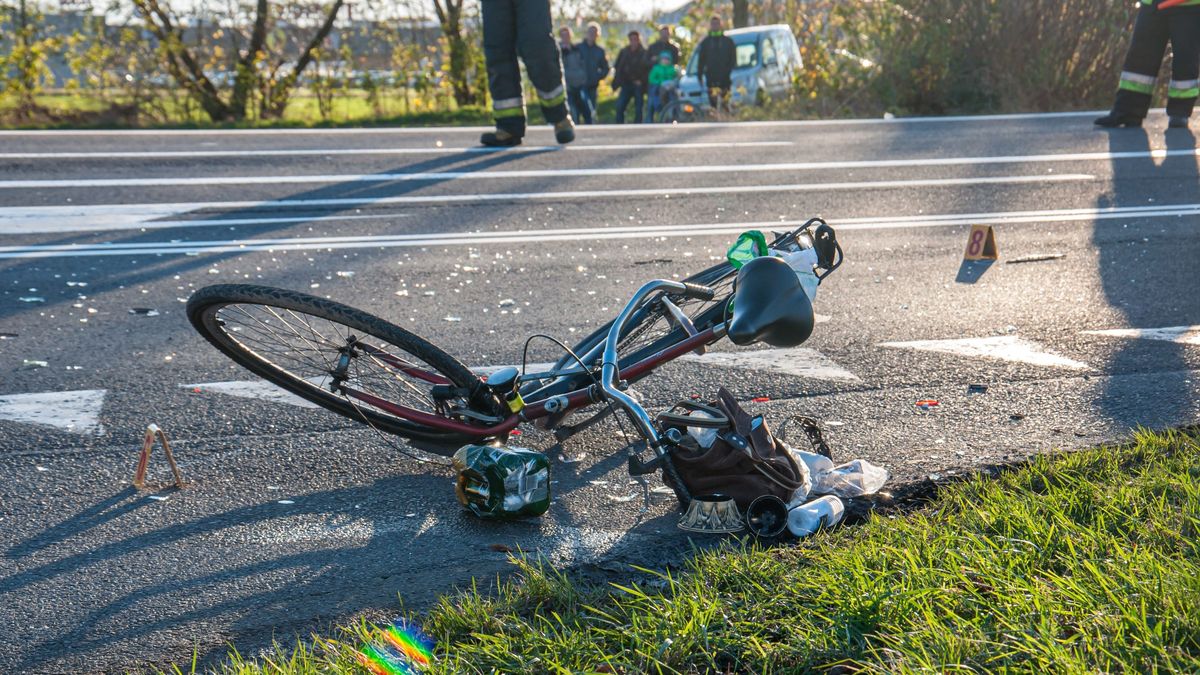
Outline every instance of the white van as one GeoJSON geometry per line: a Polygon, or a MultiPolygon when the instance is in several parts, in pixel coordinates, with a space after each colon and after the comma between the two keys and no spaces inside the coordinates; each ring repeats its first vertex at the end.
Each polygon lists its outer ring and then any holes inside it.
{"type": "MultiPolygon", "coordinates": [[[[797,40],[787,25],[777,24],[728,30],[724,33],[735,42],[736,64],[732,74],[732,98],[735,103],[750,105],[760,103],[770,97],[784,95],[791,86],[793,74],[801,68],[802,62],[797,40]]],[[[679,85],[679,95],[682,100],[698,102],[705,100],[707,95],[697,76],[699,50],[697,46],[693,51],[679,85]]]]}

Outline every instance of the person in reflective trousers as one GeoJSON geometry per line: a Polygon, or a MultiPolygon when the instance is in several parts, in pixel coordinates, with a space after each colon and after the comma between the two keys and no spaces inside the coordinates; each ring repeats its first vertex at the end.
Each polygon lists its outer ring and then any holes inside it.
{"type": "Polygon", "coordinates": [[[519,145],[525,133],[526,121],[518,57],[522,60],[540,103],[545,119],[554,126],[556,140],[560,143],[568,143],[575,139],[574,126],[566,107],[566,94],[558,46],[553,38],[549,0],[482,0],[483,39],[489,87],[497,130],[482,134],[481,143],[486,146],[501,147],[519,145]]]}
{"type": "Polygon", "coordinates": [[[1114,105],[1109,114],[1094,121],[1100,127],[1140,127],[1148,112],[1157,76],[1169,41],[1173,54],[1172,78],[1168,88],[1167,112],[1170,128],[1186,128],[1200,90],[1200,0],[1141,0],[1130,47],[1124,64],[1114,105]]]}

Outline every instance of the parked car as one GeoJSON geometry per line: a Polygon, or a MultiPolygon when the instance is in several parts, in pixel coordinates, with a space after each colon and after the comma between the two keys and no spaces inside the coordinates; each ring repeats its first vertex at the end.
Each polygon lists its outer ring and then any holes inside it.
{"type": "MultiPolygon", "coordinates": [[[[784,95],[790,88],[794,73],[803,65],[797,40],[787,25],[777,24],[729,30],[724,33],[735,42],[736,65],[732,75],[732,99],[737,104],[759,104],[770,97],[784,95]]],[[[695,49],[692,54],[679,85],[679,93],[682,100],[699,102],[707,96],[697,76],[699,50],[695,49]]]]}

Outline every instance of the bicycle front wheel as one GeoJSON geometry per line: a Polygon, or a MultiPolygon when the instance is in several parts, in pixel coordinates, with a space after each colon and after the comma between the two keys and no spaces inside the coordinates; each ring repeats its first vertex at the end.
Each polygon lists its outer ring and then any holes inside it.
{"type": "Polygon", "coordinates": [[[477,436],[451,432],[414,422],[366,401],[372,398],[433,415],[465,421],[456,412],[484,408],[486,413],[496,412],[479,385],[479,380],[465,365],[422,338],[371,314],[333,301],[293,291],[254,285],[231,284],[203,287],[188,300],[187,313],[194,328],[225,355],[257,375],[305,399],[355,421],[364,422],[380,430],[413,439],[443,443],[478,440],[477,436]],[[432,389],[438,384],[452,393],[435,397],[432,389]]]}

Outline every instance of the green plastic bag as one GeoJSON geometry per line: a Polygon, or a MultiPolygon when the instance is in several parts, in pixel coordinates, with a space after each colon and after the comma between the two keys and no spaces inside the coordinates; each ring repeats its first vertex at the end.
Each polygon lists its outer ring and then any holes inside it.
{"type": "Polygon", "coordinates": [[[746,263],[755,258],[767,255],[769,251],[765,236],[760,230],[750,230],[741,234],[727,252],[727,259],[735,269],[739,269],[746,263]]]}
{"type": "Polygon", "coordinates": [[[460,503],[478,516],[485,518],[507,519],[543,515],[548,509],[550,500],[549,477],[549,461],[543,453],[523,448],[481,445],[468,445],[459,449],[453,457],[453,467],[457,474],[456,495],[460,503]]]}

